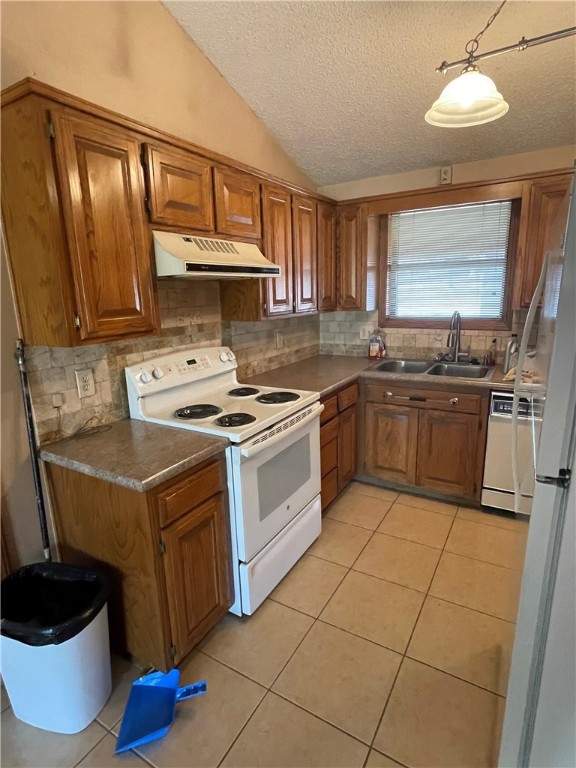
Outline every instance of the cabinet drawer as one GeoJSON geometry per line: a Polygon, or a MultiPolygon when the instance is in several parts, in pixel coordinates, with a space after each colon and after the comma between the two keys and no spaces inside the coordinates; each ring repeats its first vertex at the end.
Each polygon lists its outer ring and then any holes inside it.
{"type": "Polygon", "coordinates": [[[343,411],[357,402],[358,398],[358,384],[353,384],[341,390],[337,395],[339,411],[343,411]]]}
{"type": "Polygon", "coordinates": [[[433,408],[432,409],[475,414],[480,413],[481,395],[473,394],[465,394],[456,391],[442,390],[413,389],[392,384],[383,385],[367,385],[366,390],[366,399],[371,402],[394,404],[424,409],[433,408]]]}
{"type": "Polygon", "coordinates": [[[320,443],[321,447],[322,447],[332,440],[338,438],[338,419],[336,418],[325,424],[321,426],[320,431],[320,443]]]}
{"type": "Polygon", "coordinates": [[[337,395],[333,395],[322,401],[324,408],[321,414],[320,419],[320,423],[323,424],[336,416],[338,412],[338,400],[337,395]]]}
{"type": "Polygon", "coordinates": [[[323,511],[336,497],[338,492],[338,476],[337,469],[335,469],[322,478],[321,483],[321,506],[323,511]]]}
{"type": "Polygon", "coordinates": [[[193,476],[173,485],[161,492],[158,496],[158,506],[160,514],[160,524],[163,528],[178,518],[182,515],[216,494],[222,491],[221,463],[217,461],[196,472],[193,476]]]}
{"type": "Polygon", "coordinates": [[[321,447],[321,475],[323,477],[338,466],[338,439],[334,438],[328,443],[321,447]]]}

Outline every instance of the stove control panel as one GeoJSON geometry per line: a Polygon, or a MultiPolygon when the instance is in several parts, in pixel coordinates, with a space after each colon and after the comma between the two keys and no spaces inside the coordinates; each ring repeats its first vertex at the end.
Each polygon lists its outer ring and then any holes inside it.
{"type": "Polygon", "coordinates": [[[163,392],[177,386],[188,384],[194,384],[221,374],[227,374],[232,375],[237,366],[235,355],[228,347],[214,347],[184,350],[166,355],[160,356],[126,368],[125,373],[128,386],[129,400],[132,396],[138,398],[163,392]]]}

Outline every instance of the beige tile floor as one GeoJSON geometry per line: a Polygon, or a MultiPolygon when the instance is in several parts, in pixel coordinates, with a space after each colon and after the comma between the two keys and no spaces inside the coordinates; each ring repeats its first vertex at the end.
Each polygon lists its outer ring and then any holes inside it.
{"type": "Polygon", "coordinates": [[[251,618],[226,616],[181,666],[182,684],[201,679],[208,680],[208,695],[180,704],[168,737],[116,758],[112,752],[131,682],[141,671],[117,657],[113,661],[114,694],[95,722],[77,736],[62,736],[31,728],[15,718],[2,692],[2,767],[105,768],[124,765],[190,768],[221,765],[270,768],[345,767],[473,768],[496,765],[527,527],[523,522],[353,482],[325,515],[321,537],[251,618]]]}

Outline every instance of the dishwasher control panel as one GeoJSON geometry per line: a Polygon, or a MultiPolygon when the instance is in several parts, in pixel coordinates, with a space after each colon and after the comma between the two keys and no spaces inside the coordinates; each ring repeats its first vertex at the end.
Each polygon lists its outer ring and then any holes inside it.
{"type": "MultiPolygon", "coordinates": [[[[490,414],[512,417],[513,401],[513,394],[507,394],[493,393],[491,400],[490,414]]],[[[518,406],[518,414],[520,418],[530,418],[534,416],[537,418],[541,417],[544,403],[542,399],[532,400],[521,396],[518,406]]]]}

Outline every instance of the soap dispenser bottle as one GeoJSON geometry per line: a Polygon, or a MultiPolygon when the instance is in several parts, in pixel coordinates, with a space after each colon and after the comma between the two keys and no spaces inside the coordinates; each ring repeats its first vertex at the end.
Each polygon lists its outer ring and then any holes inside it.
{"type": "Polygon", "coordinates": [[[497,341],[496,338],[493,338],[490,347],[488,355],[488,366],[495,366],[496,364],[497,341]]]}
{"type": "Polygon", "coordinates": [[[370,336],[369,341],[368,353],[368,357],[373,360],[381,358],[382,339],[377,330],[374,330],[370,336]]]}
{"type": "Polygon", "coordinates": [[[512,334],[506,345],[503,368],[504,374],[508,373],[512,368],[516,366],[518,357],[518,351],[517,334],[512,334]]]}

